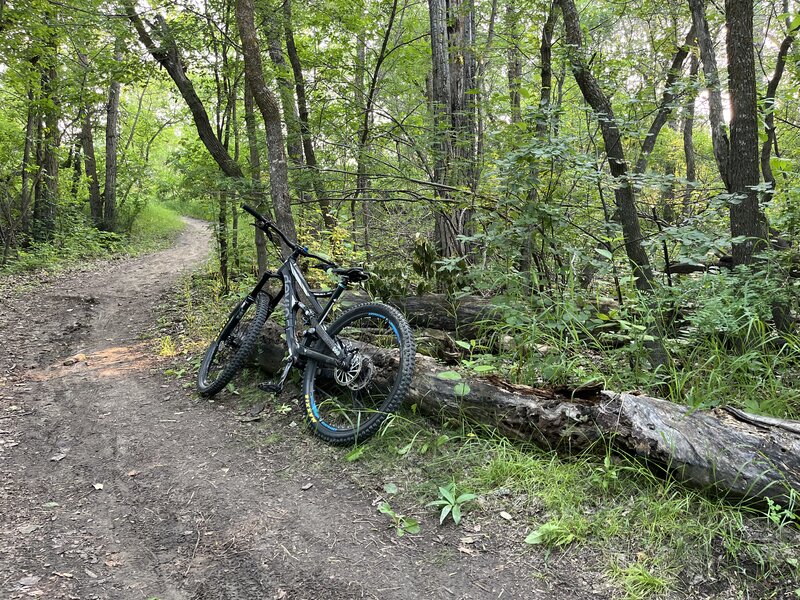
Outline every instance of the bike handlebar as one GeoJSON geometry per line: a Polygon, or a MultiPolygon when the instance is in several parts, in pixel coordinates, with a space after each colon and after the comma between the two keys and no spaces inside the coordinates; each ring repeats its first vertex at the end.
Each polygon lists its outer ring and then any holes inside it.
{"type": "Polygon", "coordinates": [[[336,268],[339,266],[328,259],[312,254],[304,247],[302,247],[288,239],[286,235],[270,220],[251,207],[246,204],[241,204],[242,209],[251,214],[256,220],[255,225],[263,231],[274,243],[270,230],[274,231],[293,252],[306,257],[315,259],[328,266],[326,268],[336,268]]]}

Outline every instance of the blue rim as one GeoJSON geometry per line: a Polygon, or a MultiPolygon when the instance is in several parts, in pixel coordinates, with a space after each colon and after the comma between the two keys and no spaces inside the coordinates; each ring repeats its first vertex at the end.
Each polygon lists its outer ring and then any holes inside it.
{"type": "MultiPolygon", "coordinates": [[[[307,395],[308,404],[316,423],[331,431],[336,432],[340,431],[339,429],[330,425],[323,420],[320,415],[315,400],[313,386],[309,391],[307,395]]],[[[370,312],[366,315],[379,318],[387,321],[394,333],[399,343],[401,343],[401,340],[399,332],[397,328],[387,316],[376,313],[370,312]]]]}

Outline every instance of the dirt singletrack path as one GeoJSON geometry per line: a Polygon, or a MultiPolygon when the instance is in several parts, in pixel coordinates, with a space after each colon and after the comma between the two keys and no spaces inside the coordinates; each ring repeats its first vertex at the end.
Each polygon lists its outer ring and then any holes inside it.
{"type": "MultiPolygon", "coordinates": [[[[142,333],[154,330],[159,302],[182,273],[200,265],[208,257],[211,235],[201,222],[187,219],[187,229],[172,249],[133,259],[106,263],[44,282],[32,291],[0,294],[0,598],[204,599],[487,598],[539,598],[552,595],[543,581],[489,553],[468,557],[443,544],[435,529],[426,536],[397,538],[372,503],[376,497],[341,476],[341,453],[304,434],[296,436],[292,453],[272,452],[252,443],[247,426],[163,375],[157,365],[151,342],[142,342],[142,333]],[[320,456],[313,474],[291,456],[320,456]]],[[[570,593],[556,597],[609,597],[584,588],[585,594],[570,593]]]]}

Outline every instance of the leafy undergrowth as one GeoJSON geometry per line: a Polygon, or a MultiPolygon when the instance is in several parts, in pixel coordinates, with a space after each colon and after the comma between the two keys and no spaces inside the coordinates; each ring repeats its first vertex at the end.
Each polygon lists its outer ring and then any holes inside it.
{"type": "MultiPolygon", "coordinates": [[[[460,540],[459,550],[466,555],[486,550],[495,554],[500,563],[521,558],[532,578],[563,580],[567,568],[581,568],[581,575],[598,585],[610,587],[614,597],[632,600],[651,598],[800,598],[800,536],[796,527],[798,508],[773,505],[760,509],[734,504],[688,488],[632,459],[607,453],[602,445],[579,456],[566,456],[510,441],[491,431],[476,429],[463,422],[449,421],[436,425],[418,415],[412,406],[389,418],[375,439],[349,450],[319,445],[318,469],[341,471],[353,482],[378,495],[374,508],[384,517],[389,535],[435,538],[448,533],[460,540]]],[[[202,351],[224,318],[230,301],[218,301],[213,277],[197,274],[180,288],[178,302],[164,318],[156,351],[175,358],[167,374],[181,378],[187,388],[191,386],[202,351]]],[[[242,413],[265,404],[258,444],[266,447],[284,443],[294,447],[293,438],[311,435],[302,427],[303,413],[296,389],[275,399],[255,387],[264,376],[247,370],[217,400],[242,413]]]]}
{"type": "Polygon", "coordinates": [[[109,258],[113,256],[132,256],[157,250],[169,246],[185,226],[178,214],[156,203],[148,203],[137,214],[127,235],[100,231],[88,224],[83,216],[79,214],[74,215],[69,225],[57,232],[55,237],[51,242],[35,244],[27,249],[19,251],[0,271],[0,276],[37,272],[56,273],[89,260],[109,258]]]}

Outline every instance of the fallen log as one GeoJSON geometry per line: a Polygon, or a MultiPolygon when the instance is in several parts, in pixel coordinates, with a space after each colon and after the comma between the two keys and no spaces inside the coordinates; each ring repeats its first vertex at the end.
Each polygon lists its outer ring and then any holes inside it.
{"type": "MultiPolygon", "coordinates": [[[[421,296],[411,296],[392,299],[386,302],[402,311],[413,327],[455,332],[459,339],[470,339],[478,337],[486,329],[488,324],[496,324],[499,318],[496,308],[490,300],[474,296],[468,296],[458,299],[451,298],[444,294],[428,294],[421,296]]],[[[351,293],[346,295],[342,302],[343,307],[371,300],[365,293],[351,293]]]]}
{"type": "MultiPolygon", "coordinates": [[[[761,501],[767,497],[786,507],[800,490],[800,422],[758,416],[731,408],[695,410],[658,398],[593,389],[576,390],[542,389],[505,382],[496,377],[487,379],[466,377],[461,381],[469,386],[468,394],[457,394],[454,382],[438,376],[447,369],[433,359],[417,354],[414,380],[406,400],[406,404],[416,404],[419,412],[437,421],[464,418],[497,431],[511,439],[534,443],[543,448],[572,453],[590,450],[605,451],[606,443],[618,451],[640,459],[657,472],[666,472],[687,484],[722,495],[732,500],[761,501]]],[[[261,352],[274,357],[282,355],[281,329],[276,323],[268,322],[261,352]]],[[[391,357],[383,356],[380,362],[391,361],[391,357]]]]}

